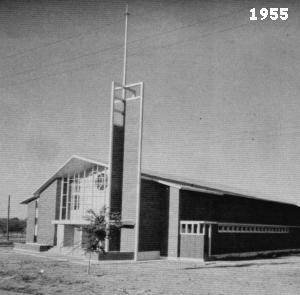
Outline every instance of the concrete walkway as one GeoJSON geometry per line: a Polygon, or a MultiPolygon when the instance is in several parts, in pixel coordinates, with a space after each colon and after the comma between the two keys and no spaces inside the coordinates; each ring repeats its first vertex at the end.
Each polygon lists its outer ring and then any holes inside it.
{"type": "MultiPolygon", "coordinates": [[[[242,267],[254,265],[267,264],[271,262],[275,265],[276,264],[281,264],[282,262],[279,256],[278,259],[270,258],[251,259],[237,260],[227,260],[207,261],[187,259],[167,259],[163,258],[158,260],[136,261],[132,260],[101,260],[91,259],[90,262],[92,264],[103,264],[107,265],[120,264],[130,264],[151,263],[167,261],[170,263],[174,262],[175,263],[186,264],[190,265],[194,263],[195,267],[189,267],[189,269],[193,269],[207,267],[205,268],[224,267],[242,267]]],[[[58,261],[63,261],[83,265],[89,265],[89,260],[86,256],[72,255],[66,255],[57,253],[49,252],[37,252],[22,250],[17,249],[12,250],[17,253],[58,261]]],[[[300,254],[293,254],[292,257],[300,257],[300,254]]],[[[284,255],[286,256],[281,256],[285,259],[289,259],[289,255],[284,255]]]]}

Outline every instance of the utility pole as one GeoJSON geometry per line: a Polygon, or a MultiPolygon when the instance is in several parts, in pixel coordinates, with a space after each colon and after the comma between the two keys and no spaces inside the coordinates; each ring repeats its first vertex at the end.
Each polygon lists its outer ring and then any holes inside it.
{"type": "MultiPolygon", "coordinates": [[[[124,45],[123,66],[122,88],[122,98],[124,105],[124,113],[126,110],[126,87],[125,89],[126,83],[127,59],[127,40],[128,22],[128,18],[129,14],[128,9],[128,4],[126,4],[125,13],[124,12],[125,18],[125,28],[124,45]]],[[[106,210],[106,231],[109,232],[110,226],[110,218],[111,212],[110,208],[111,198],[111,193],[112,163],[112,153],[110,156],[110,167],[109,165],[110,173],[110,179],[108,183],[109,187],[110,185],[109,192],[107,198],[108,198],[106,210]]],[[[112,89],[111,112],[112,116],[111,121],[111,131],[113,135],[113,127],[114,99],[114,89],[112,89]]],[[[106,237],[105,244],[105,251],[108,252],[109,250],[109,241],[108,237],[106,237]]],[[[111,142],[114,141],[113,140],[113,136],[111,135],[111,142]]],[[[124,121],[125,119],[125,114],[124,116],[124,121]]],[[[111,144],[111,148],[112,147],[112,143],[111,144]]]]}
{"type": "Polygon", "coordinates": [[[127,65],[127,43],[128,25],[128,18],[129,14],[128,9],[128,4],[126,4],[125,17],[125,26],[124,49],[123,66],[123,77],[122,84],[123,88],[122,95],[122,99],[125,100],[126,90],[124,87],[125,87],[126,83],[127,65]]]}
{"type": "Polygon", "coordinates": [[[8,200],[7,215],[7,239],[9,242],[9,226],[10,212],[10,195],[8,196],[8,200]]]}

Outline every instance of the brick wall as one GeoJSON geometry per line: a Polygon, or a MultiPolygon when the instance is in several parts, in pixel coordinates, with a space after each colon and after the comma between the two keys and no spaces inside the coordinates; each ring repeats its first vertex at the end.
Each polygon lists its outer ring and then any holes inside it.
{"type": "Polygon", "coordinates": [[[160,206],[161,217],[160,218],[160,255],[163,256],[168,256],[169,238],[169,207],[170,199],[169,201],[170,191],[169,186],[162,185],[159,192],[160,193],[159,197],[161,201],[160,206]]]}
{"type": "Polygon", "coordinates": [[[58,188],[57,182],[56,180],[51,184],[40,194],[39,203],[38,230],[37,243],[49,245],[54,245],[55,241],[55,226],[50,222],[55,219],[57,212],[57,201],[56,203],[57,198],[58,188]]]}
{"type": "MultiPolygon", "coordinates": [[[[123,161],[124,139],[124,130],[123,126],[115,125],[113,133],[113,145],[112,154],[113,158],[112,163],[112,171],[111,194],[111,202],[110,206],[111,212],[121,212],[122,192],[123,170],[123,161]]],[[[109,244],[109,251],[120,251],[120,232],[113,232],[109,244]]]]}
{"type": "Polygon", "coordinates": [[[157,251],[166,252],[167,233],[166,228],[168,225],[168,209],[167,205],[168,201],[168,191],[166,186],[155,182],[143,179],[141,183],[141,198],[140,221],[139,247],[139,251],[157,251]]]}
{"type": "MultiPolygon", "coordinates": [[[[148,180],[142,179],[141,186],[140,226],[139,241],[139,251],[160,251],[160,256],[178,257],[179,253],[179,220],[180,192],[178,188],[171,187],[148,180]]],[[[131,229],[125,229],[122,231],[123,237],[123,241],[128,238],[127,234],[130,233],[131,229]]]]}
{"type": "MultiPolygon", "coordinates": [[[[191,191],[182,191],[180,203],[180,220],[198,220],[237,223],[285,225],[299,225],[300,214],[300,210],[297,206],[261,200],[226,195],[220,196],[191,191]]],[[[295,228],[291,228],[289,233],[219,233],[217,229],[217,225],[212,225],[211,250],[211,255],[250,252],[300,248],[300,230],[295,228]]],[[[207,255],[209,242],[207,234],[204,238],[204,255],[207,255]]],[[[189,250],[189,245],[185,243],[179,246],[182,254],[189,250]]]]}
{"type": "Polygon", "coordinates": [[[114,126],[113,146],[112,157],[113,155],[112,166],[112,174],[111,193],[112,197],[111,198],[111,210],[114,211],[120,212],[121,208],[122,181],[123,179],[123,167],[124,133],[124,128],[121,126],[114,126]]]}
{"type": "Polygon", "coordinates": [[[160,256],[179,257],[179,221],[180,199],[180,190],[177,188],[164,185],[148,180],[142,179],[141,192],[140,230],[139,239],[139,251],[160,251],[160,256]]]}
{"type": "Polygon", "coordinates": [[[261,224],[265,224],[300,225],[300,210],[298,206],[261,200],[228,195],[221,196],[210,194],[192,191],[183,190],[181,193],[181,220],[206,220],[224,222],[256,223],[261,224]]]}
{"type": "Polygon", "coordinates": [[[26,233],[26,242],[31,243],[35,242],[34,241],[34,236],[35,218],[35,205],[36,201],[35,200],[28,203],[27,208],[27,214],[26,233]]]}

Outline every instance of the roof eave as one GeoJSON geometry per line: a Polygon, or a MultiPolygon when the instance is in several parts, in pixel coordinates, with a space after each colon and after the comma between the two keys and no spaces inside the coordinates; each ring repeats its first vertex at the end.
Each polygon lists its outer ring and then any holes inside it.
{"type": "Polygon", "coordinates": [[[21,202],[19,203],[22,204],[27,204],[36,199],[39,197],[40,193],[44,191],[49,185],[55,181],[58,177],[59,172],[70,162],[73,160],[71,159],[76,159],[93,164],[102,166],[108,168],[108,164],[98,161],[75,155],[72,155],[64,164],[60,166],[60,167],[48,180],[44,182],[42,186],[41,186],[33,193],[33,197],[28,198],[21,202]]]}

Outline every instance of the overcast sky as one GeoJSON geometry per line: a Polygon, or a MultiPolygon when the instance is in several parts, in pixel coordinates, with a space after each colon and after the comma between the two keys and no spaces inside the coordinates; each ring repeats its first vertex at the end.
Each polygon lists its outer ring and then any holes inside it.
{"type": "MultiPolygon", "coordinates": [[[[229,187],[236,191],[249,193],[256,196],[300,204],[300,16],[299,1],[153,1],[129,1],[128,82],[145,81],[145,98],[143,156],[143,168],[229,187]],[[277,20],[249,21],[250,9],[254,7],[289,7],[289,17],[287,21],[277,20]]],[[[125,1],[0,1],[0,161],[0,217],[6,214],[7,195],[12,194],[12,216],[25,217],[26,207],[17,203],[27,198],[63,164],[72,154],[108,161],[110,88],[112,80],[121,81],[122,67],[125,1]]]]}

